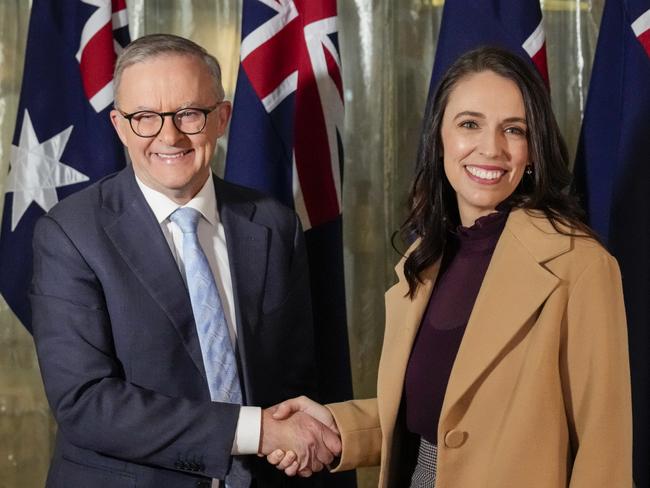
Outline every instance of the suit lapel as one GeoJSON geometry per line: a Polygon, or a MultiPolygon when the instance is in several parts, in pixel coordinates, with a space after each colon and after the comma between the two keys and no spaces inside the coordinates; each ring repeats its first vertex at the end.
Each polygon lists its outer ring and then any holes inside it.
{"type": "Polygon", "coordinates": [[[214,181],[220,218],[224,228],[228,250],[228,259],[235,303],[235,313],[237,325],[237,353],[244,398],[249,400],[253,387],[253,375],[246,369],[251,363],[248,359],[248,351],[254,354],[255,343],[254,339],[262,314],[262,304],[267,267],[269,231],[268,227],[258,224],[254,220],[257,208],[250,198],[243,197],[240,190],[216,177],[214,181]]]}
{"type": "MultiPolygon", "coordinates": [[[[264,286],[266,278],[268,251],[269,228],[255,222],[256,204],[219,178],[214,178],[220,218],[225,232],[231,276],[232,280],[238,331],[238,337],[243,338],[255,332],[260,322],[264,286]]],[[[241,366],[245,368],[246,362],[245,340],[239,340],[238,349],[241,359],[241,366]]]]}
{"type": "Polygon", "coordinates": [[[568,250],[566,239],[559,239],[546,220],[534,219],[521,210],[515,210],[511,214],[496,247],[466,328],[450,377],[441,414],[441,421],[449,414],[462,396],[498,358],[510,341],[559,283],[559,279],[540,264],[568,250]],[[535,225],[532,220],[538,220],[542,228],[535,225]]]}
{"type": "Polygon", "coordinates": [[[119,206],[119,211],[114,220],[105,227],[107,234],[125,261],[142,283],[144,287],[164,312],[177,330],[188,352],[200,373],[205,377],[205,372],[199,343],[188,293],[186,287],[157,221],[135,181],[132,170],[129,168],[120,175],[121,181],[117,194],[107,197],[108,203],[114,209],[119,206]]]}

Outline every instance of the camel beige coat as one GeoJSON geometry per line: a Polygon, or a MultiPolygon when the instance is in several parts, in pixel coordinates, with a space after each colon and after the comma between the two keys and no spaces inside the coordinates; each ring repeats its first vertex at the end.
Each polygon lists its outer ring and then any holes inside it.
{"type": "MultiPolygon", "coordinates": [[[[531,216],[521,209],[511,212],[493,255],[470,318],[451,373],[438,426],[438,488],[632,488],[631,401],[626,326],[620,276],[616,261],[599,245],[588,238],[573,238],[556,233],[545,218],[531,216]]],[[[404,376],[411,349],[437,275],[437,263],[424,273],[424,281],[413,300],[405,296],[409,288],[403,276],[403,260],[395,267],[400,281],[386,292],[386,327],[379,369],[376,399],[359,400],[329,405],[342,434],[343,450],[337,470],[380,464],[380,487],[408,488],[393,480],[400,467],[395,461],[400,452],[396,440],[404,426],[397,418],[403,391],[404,376]]]]}

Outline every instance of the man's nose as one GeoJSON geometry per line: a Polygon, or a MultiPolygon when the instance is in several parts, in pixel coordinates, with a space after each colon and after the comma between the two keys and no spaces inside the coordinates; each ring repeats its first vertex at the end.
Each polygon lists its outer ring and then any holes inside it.
{"type": "Polygon", "coordinates": [[[173,122],[172,117],[166,115],[163,119],[163,124],[161,130],[157,136],[160,141],[168,145],[172,146],[176,144],[183,136],[185,135],[178,130],[173,122]]]}

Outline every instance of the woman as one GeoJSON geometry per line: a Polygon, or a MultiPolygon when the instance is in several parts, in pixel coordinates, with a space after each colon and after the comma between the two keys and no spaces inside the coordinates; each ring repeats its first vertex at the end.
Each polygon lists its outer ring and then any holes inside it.
{"type": "MultiPolygon", "coordinates": [[[[300,408],[340,430],[343,450],[335,471],[380,463],[380,487],[438,486],[446,488],[631,487],[631,407],[625,315],[618,266],[581,221],[577,204],[563,192],[570,180],[566,149],[552,113],[548,92],[536,72],[516,56],[495,48],[481,48],[461,56],[443,77],[426,116],[417,175],[410,197],[410,214],[402,229],[403,236],[417,238],[395,269],[400,281],[386,293],[386,327],[380,364],[376,399],[348,401],[323,407],[303,397],[280,405],[278,418],[300,408]]],[[[268,460],[291,475],[299,468],[292,454],[273,453],[268,460]]]]}

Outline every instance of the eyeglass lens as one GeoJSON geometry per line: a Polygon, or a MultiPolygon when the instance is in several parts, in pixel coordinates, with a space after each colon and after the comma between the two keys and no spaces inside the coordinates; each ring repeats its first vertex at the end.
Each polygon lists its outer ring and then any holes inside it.
{"type": "MultiPolygon", "coordinates": [[[[162,128],[164,121],[164,115],[154,112],[149,112],[143,111],[135,114],[131,117],[131,124],[132,128],[136,134],[146,137],[154,136],[158,134],[162,128]]],[[[206,113],[195,109],[184,109],[178,111],[172,116],[174,124],[179,131],[188,134],[194,134],[202,131],[206,122],[206,113]]]]}

